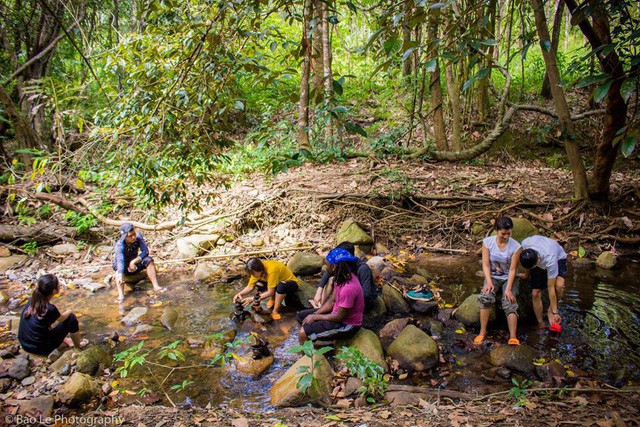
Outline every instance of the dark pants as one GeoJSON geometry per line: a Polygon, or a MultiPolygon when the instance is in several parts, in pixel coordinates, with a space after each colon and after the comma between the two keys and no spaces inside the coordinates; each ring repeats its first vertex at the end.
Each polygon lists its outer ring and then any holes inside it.
{"type": "Polygon", "coordinates": [[[69,333],[75,333],[79,332],[79,326],[78,321],[75,315],[71,314],[65,321],[61,322],[48,332],[49,334],[46,341],[40,342],[28,342],[28,337],[23,337],[26,339],[19,342],[26,351],[31,353],[45,356],[50,354],[50,353],[61,345],[63,341],[69,333]]]}
{"type": "MultiPolygon", "coordinates": [[[[324,320],[319,320],[302,326],[307,337],[312,341],[320,340],[321,341],[333,341],[339,339],[344,339],[349,338],[356,334],[360,328],[359,326],[347,325],[343,323],[324,320]]],[[[308,316],[315,313],[316,309],[308,309],[297,312],[296,316],[296,321],[302,325],[302,321],[308,316]]]]}
{"type": "MultiPolygon", "coordinates": [[[[530,285],[531,289],[538,289],[542,290],[548,288],[548,278],[546,269],[542,269],[538,267],[535,267],[530,270],[530,285]]],[[[559,260],[557,263],[558,267],[558,277],[566,278],[567,273],[567,258],[559,260]]]]}

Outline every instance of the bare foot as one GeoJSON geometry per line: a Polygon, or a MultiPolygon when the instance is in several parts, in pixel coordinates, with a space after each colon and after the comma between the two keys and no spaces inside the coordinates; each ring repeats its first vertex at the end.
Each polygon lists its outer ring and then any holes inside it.
{"type": "Polygon", "coordinates": [[[83,348],[87,347],[89,345],[89,341],[86,339],[82,339],[79,344],[78,348],[82,349],[83,348]]]}

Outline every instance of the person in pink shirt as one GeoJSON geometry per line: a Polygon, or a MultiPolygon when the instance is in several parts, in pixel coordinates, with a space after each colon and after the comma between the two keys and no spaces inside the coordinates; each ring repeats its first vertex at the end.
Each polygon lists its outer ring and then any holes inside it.
{"type": "Polygon", "coordinates": [[[304,343],[307,339],[314,341],[332,341],[338,339],[348,338],[356,334],[362,325],[365,305],[363,290],[355,273],[355,263],[358,259],[343,248],[334,248],[327,256],[325,260],[328,270],[334,277],[335,282],[334,291],[330,298],[319,308],[304,310],[297,313],[296,319],[301,326],[299,330],[299,337],[300,343],[304,343]]]}

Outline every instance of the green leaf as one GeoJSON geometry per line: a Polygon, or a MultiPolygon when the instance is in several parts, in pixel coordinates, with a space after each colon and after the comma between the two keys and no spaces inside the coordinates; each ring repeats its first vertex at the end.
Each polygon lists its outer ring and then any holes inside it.
{"type": "Polygon", "coordinates": [[[590,76],[580,79],[576,85],[576,88],[582,88],[596,83],[600,83],[604,81],[610,77],[606,75],[597,75],[595,76],[590,76]]]}
{"type": "Polygon", "coordinates": [[[603,100],[607,93],[613,81],[612,79],[608,79],[595,90],[593,96],[595,102],[599,102],[603,100]]]}
{"type": "Polygon", "coordinates": [[[337,24],[339,23],[339,19],[336,15],[332,15],[327,18],[327,21],[332,24],[337,24]]]}
{"type": "Polygon", "coordinates": [[[427,72],[435,72],[437,67],[437,61],[436,57],[425,62],[424,66],[427,72]]]}
{"type": "Polygon", "coordinates": [[[635,91],[637,82],[635,78],[630,77],[625,80],[622,84],[620,90],[621,95],[623,98],[626,103],[635,91]]]}
{"type": "Polygon", "coordinates": [[[405,62],[408,58],[417,48],[418,47],[413,47],[408,49],[404,52],[404,53],[402,57],[402,62],[405,62]]]}
{"type": "Polygon", "coordinates": [[[488,38],[488,39],[481,41],[481,45],[482,44],[489,46],[493,46],[497,45],[497,44],[496,40],[492,38],[488,38]]]}
{"type": "Polygon", "coordinates": [[[341,418],[336,415],[332,414],[330,415],[326,415],[325,418],[326,419],[334,421],[341,421],[341,418]]]}
{"type": "Polygon", "coordinates": [[[580,246],[578,249],[578,254],[579,258],[584,258],[584,257],[586,254],[586,250],[582,247],[580,246]]]}
{"type": "Polygon", "coordinates": [[[551,41],[549,40],[545,40],[541,41],[541,48],[546,52],[550,52],[551,50],[551,41]]]}
{"type": "Polygon", "coordinates": [[[364,137],[368,137],[368,135],[366,131],[359,125],[352,122],[346,122],[345,124],[345,128],[349,133],[354,134],[358,134],[364,137]]]}
{"type": "Polygon", "coordinates": [[[317,350],[316,353],[318,355],[322,355],[332,350],[332,347],[328,346],[326,346],[317,350]]]}
{"type": "Polygon", "coordinates": [[[343,94],[343,86],[339,81],[335,80],[333,80],[332,83],[333,90],[336,94],[341,95],[343,94]]]}
{"type": "Polygon", "coordinates": [[[278,45],[277,42],[273,41],[270,44],[270,49],[273,53],[276,50],[278,45]]]}
{"type": "Polygon", "coordinates": [[[297,384],[297,388],[300,389],[304,394],[310,388],[313,382],[313,376],[309,374],[309,375],[302,376],[299,380],[297,384]]]}
{"type": "Polygon", "coordinates": [[[389,54],[396,51],[400,49],[402,45],[402,41],[396,37],[391,37],[393,38],[388,39],[383,43],[383,47],[386,54],[389,54]]]}
{"type": "Polygon", "coordinates": [[[636,139],[637,138],[632,135],[630,135],[622,141],[621,146],[621,150],[622,154],[626,157],[630,156],[634,150],[636,145],[636,139]]]}

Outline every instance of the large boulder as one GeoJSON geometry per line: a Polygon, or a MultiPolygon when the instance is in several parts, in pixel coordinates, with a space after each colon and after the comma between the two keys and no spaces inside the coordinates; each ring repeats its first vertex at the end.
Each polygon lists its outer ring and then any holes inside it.
{"type": "Polygon", "coordinates": [[[410,300],[408,301],[411,311],[422,314],[430,314],[438,309],[438,303],[435,301],[422,301],[410,300]]]}
{"type": "Polygon", "coordinates": [[[374,278],[379,278],[382,272],[385,268],[389,267],[389,265],[382,256],[375,256],[370,258],[367,262],[372,271],[374,278]]]}
{"type": "Polygon", "coordinates": [[[148,309],[145,307],[135,307],[120,321],[126,326],[132,326],[140,322],[141,317],[147,314],[148,309]]]}
{"type": "Polygon", "coordinates": [[[71,366],[74,362],[74,361],[80,353],[77,350],[73,349],[65,352],[56,360],[49,366],[49,370],[56,373],[60,373],[66,366],[71,366]]]}
{"type": "Polygon", "coordinates": [[[378,326],[383,318],[387,312],[387,309],[384,301],[382,297],[378,296],[375,301],[374,305],[369,312],[365,313],[363,319],[363,327],[368,328],[373,328],[378,326]]]}
{"type": "Polygon", "coordinates": [[[536,367],[535,366],[536,374],[541,381],[547,383],[551,384],[560,383],[565,379],[566,373],[564,366],[556,361],[552,361],[536,367]]]}
{"type": "Polygon", "coordinates": [[[6,257],[0,257],[0,273],[4,273],[9,270],[16,266],[24,262],[29,258],[25,255],[13,255],[6,257]]]}
{"type": "Polygon", "coordinates": [[[53,253],[57,255],[71,255],[79,252],[75,244],[71,243],[62,243],[64,244],[59,244],[51,247],[50,250],[53,253]]]}
{"type": "Polygon", "coordinates": [[[506,368],[527,374],[533,373],[534,369],[533,361],[536,355],[533,349],[527,345],[515,346],[506,346],[505,345],[495,347],[490,354],[490,361],[494,366],[506,368]]]}
{"type": "Polygon", "coordinates": [[[78,372],[93,376],[94,376],[110,366],[112,361],[112,355],[100,346],[93,346],[83,351],[77,356],[76,363],[76,367],[78,372]]]}
{"type": "Polygon", "coordinates": [[[194,258],[215,247],[219,239],[220,241],[220,235],[216,234],[205,234],[203,235],[191,235],[183,238],[177,239],[176,244],[179,258],[194,258]]]}
{"type": "Polygon", "coordinates": [[[392,313],[396,313],[405,315],[410,312],[410,308],[407,302],[399,291],[389,284],[385,284],[382,288],[382,297],[384,301],[388,311],[392,313]]]}
{"type": "MultiPolygon", "coordinates": [[[[479,326],[481,305],[478,299],[478,294],[472,294],[466,298],[463,302],[455,311],[454,317],[466,326],[479,326]]],[[[495,305],[491,310],[490,317],[490,321],[494,321],[496,318],[495,305]]]]}
{"type": "Polygon", "coordinates": [[[88,375],[76,372],[69,379],[58,391],[56,396],[56,400],[63,404],[73,407],[76,407],[100,395],[101,389],[97,382],[88,375]]]}
{"type": "Polygon", "coordinates": [[[615,254],[611,251],[606,251],[601,253],[598,257],[596,261],[596,265],[601,268],[607,269],[611,269],[616,265],[617,261],[615,254]]]}
{"type": "Polygon", "coordinates": [[[296,292],[296,296],[302,305],[307,308],[311,307],[308,301],[313,299],[316,293],[317,287],[309,284],[302,280],[300,280],[299,286],[296,292]]]}
{"type": "Polygon", "coordinates": [[[388,372],[388,366],[384,359],[384,355],[381,343],[377,335],[373,332],[362,327],[353,337],[345,340],[338,340],[336,343],[336,347],[338,354],[341,352],[342,347],[355,347],[366,357],[373,362],[383,367],[384,371],[388,372]]]}
{"type": "Polygon", "coordinates": [[[287,264],[288,268],[297,276],[307,276],[316,274],[320,272],[324,264],[324,258],[316,253],[308,252],[298,252],[290,258],[287,264]]]}
{"type": "Polygon", "coordinates": [[[424,371],[436,366],[439,360],[439,349],[437,343],[428,335],[414,325],[408,325],[403,330],[388,348],[388,356],[397,361],[401,368],[410,371],[424,371]]]}
{"type": "Polygon", "coordinates": [[[332,390],[331,383],[335,375],[329,363],[324,356],[314,356],[314,362],[313,377],[315,380],[313,385],[304,394],[297,386],[299,379],[305,375],[301,370],[306,368],[310,370],[312,362],[308,356],[304,356],[288,369],[273,385],[270,390],[271,404],[276,407],[297,407],[306,405],[309,403],[324,405],[330,403],[332,390]]]}
{"type": "Polygon", "coordinates": [[[408,317],[403,318],[395,319],[386,324],[379,332],[379,338],[382,345],[386,351],[390,345],[398,336],[404,329],[407,325],[411,323],[412,319],[408,317]]]}
{"type": "Polygon", "coordinates": [[[205,280],[212,276],[221,272],[222,271],[221,267],[211,263],[199,263],[194,272],[194,279],[200,281],[205,280]]]}
{"type": "Polygon", "coordinates": [[[337,233],[336,240],[337,245],[342,242],[350,242],[356,245],[373,245],[373,240],[366,232],[361,229],[353,219],[348,219],[343,222],[340,227],[337,233]]]}
{"type": "MultiPolygon", "coordinates": [[[[41,397],[36,397],[26,400],[17,400],[9,399],[4,402],[8,406],[18,406],[18,413],[29,417],[43,419],[51,417],[53,412],[54,400],[53,396],[39,396],[41,397]]],[[[10,420],[10,417],[6,418],[10,420]]]]}
{"type": "Polygon", "coordinates": [[[525,238],[530,237],[539,233],[538,229],[528,220],[524,218],[511,218],[514,226],[513,230],[512,237],[519,242],[522,242],[525,238]]]}

